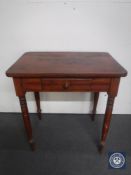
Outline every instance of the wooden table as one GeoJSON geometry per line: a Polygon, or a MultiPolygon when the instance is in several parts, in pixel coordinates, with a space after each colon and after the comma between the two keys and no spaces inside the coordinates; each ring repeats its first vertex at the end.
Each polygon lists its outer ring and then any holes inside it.
{"type": "Polygon", "coordinates": [[[105,143],[110,124],[113,107],[115,97],[117,96],[120,78],[126,76],[127,72],[119,63],[114,60],[110,54],[102,52],[28,52],[23,55],[17,62],[10,67],[6,73],[6,75],[13,78],[16,94],[19,98],[23,119],[28,139],[32,149],[34,149],[34,142],[32,134],[32,129],[30,120],[28,110],[27,104],[25,96],[26,92],[33,91],[35,96],[37,108],[39,119],[41,119],[40,98],[39,93],[40,91],[47,92],[94,92],[94,104],[92,114],[92,120],[94,120],[98,100],[99,96],[99,92],[107,92],[108,96],[107,104],[105,114],[103,125],[102,134],[100,144],[100,149],[101,151],[105,143]]]}

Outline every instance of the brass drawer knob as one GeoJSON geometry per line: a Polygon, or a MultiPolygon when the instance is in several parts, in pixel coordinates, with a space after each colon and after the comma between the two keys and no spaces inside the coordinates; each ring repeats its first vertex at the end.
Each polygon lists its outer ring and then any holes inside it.
{"type": "Polygon", "coordinates": [[[69,82],[65,82],[65,84],[63,86],[64,89],[68,89],[70,85],[69,82]]]}

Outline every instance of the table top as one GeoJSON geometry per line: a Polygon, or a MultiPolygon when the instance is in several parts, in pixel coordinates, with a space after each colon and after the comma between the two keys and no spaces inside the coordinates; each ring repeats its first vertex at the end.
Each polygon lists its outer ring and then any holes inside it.
{"type": "Polygon", "coordinates": [[[22,56],[7,70],[6,75],[10,77],[17,77],[21,78],[36,77],[51,78],[49,77],[56,78],[78,78],[99,77],[123,77],[127,75],[127,71],[108,53],[102,52],[27,52],[22,56]]]}

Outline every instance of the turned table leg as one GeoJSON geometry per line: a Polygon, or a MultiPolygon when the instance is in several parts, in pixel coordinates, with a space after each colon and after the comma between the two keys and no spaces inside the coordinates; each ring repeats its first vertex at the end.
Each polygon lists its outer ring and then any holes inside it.
{"type": "Polygon", "coordinates": [[[110,124],[112,113],[114,101],[115,97],[113,97],[109,95],[108,98],[107,105],[106,109],[105,116],[103,124],[102,134],[101,138],[100,147],[100,151],[99,149],[100,153],[102,151],[105,144],[106,138],[109,130],[110,124]]]}
{"type": "Polygon", "coordinates": [[[28,110],[27,104],[25,96],[20,96],[19,99],[22,113],[24,124],[26,132],[28,139],[30,145],[32,150],[36,149],[35,148],[35,144],[33,140],[32,131],[31,123],[30,120],[28,110]]]}
{"type": "Polygon", "coordinates": [[[95,119],[96,110],[98,102],[99,96],[99,92],[95,92],[94,95],[94,101],[93,108],[91,116],[92,121],[96,120],[95,119]]]}
{"type": "Polygon", "coordinates": [[[37,113],[40,120],[41,120],[41,114],[40,101],[40,97],[39,92],[34,92],[35,99],[37,108],[37,113]]]}

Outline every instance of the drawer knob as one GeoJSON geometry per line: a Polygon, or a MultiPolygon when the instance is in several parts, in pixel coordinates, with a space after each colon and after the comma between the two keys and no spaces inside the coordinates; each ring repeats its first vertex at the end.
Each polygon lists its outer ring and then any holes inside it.
{"type": "Polygon", "coordinates": [[[70,82],[65,82],[65,84],[63,86],[64,89],[68,89],[70,84],[68,83],[70,82]]]}

